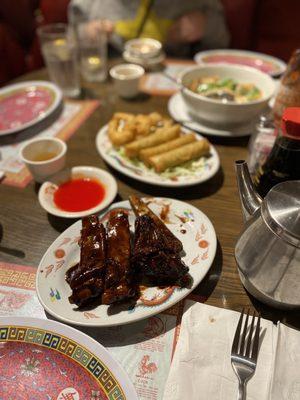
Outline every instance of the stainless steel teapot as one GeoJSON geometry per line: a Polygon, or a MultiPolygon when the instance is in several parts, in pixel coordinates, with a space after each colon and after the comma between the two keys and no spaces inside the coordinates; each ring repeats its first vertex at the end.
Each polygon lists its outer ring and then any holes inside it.
{"type": "Polygon", "coordinates": [[[259,196],[252,182],[246,161],[236,161],[236,169],[238,188],[245,222],[245,226],[237,242],[235,249],[235,255],[241,280],[246,289],[256,298],[270,305],[281,308],[293,308],[300,307],[300,181],[287,181],[274,186],[269,192],[264,199],[259,196]]]}

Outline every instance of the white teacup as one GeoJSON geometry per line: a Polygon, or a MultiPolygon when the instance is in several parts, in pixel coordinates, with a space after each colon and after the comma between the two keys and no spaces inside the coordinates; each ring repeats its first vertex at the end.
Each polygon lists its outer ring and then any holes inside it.
{"type": "Polygon", "coordinates": [[[36,182],[44,182],[47,178],[63,169],[65,165],[67,146],[63,141],[57,138],[52,138],[39,138],[28,141],[23,146],[20,151],[20,155],[21,159],[28,168],[36,182]]]}
{"type": "Polygon", "coordinates": [[[150,38],[136,38],[138,39],[133,39],[126,42],[125,45],[125,50],[137,57],[146,58],[158,57],[161,52],[162,48],[162,43],[157,40],[150,38]]]}
{"type": "Polygon", "coordinates": [[[133,98],[137,96],[139,92],[139,85],[141,77],[143,76],[145,72],[144,68],[136,64],[121,64],[116,66],[115,66],[110,69],[110,75],[114,81],[115,86],[119,96],[126,98],[133,98]]]}

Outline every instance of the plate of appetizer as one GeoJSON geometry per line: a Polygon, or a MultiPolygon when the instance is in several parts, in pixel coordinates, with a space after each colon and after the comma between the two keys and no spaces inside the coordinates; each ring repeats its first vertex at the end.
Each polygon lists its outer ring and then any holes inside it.
{"type": "Polygon", "coordinates": [[[157,111],[146,115],[142,114],[115,113],[113,117],[108,124],[101,128],[96,139],[96,147],[102,158],[112,167],[127,176],[143,182],[155,185],[170,187],[178,187],[194,185],[204,182],[213,177],[221,166],[218,154],[214,147],[204,138],[187,129],[183,129],[171,119],[162,117],[157,111]]]}
{"type": "Polygon", "coordinates": [[[57,238],[43,256],[37,271],[36,286],[38,297],[45,310],[61,321],[75,325],[104,327],[125,324],[140,320],[161,312],[170,307],[185,297],[202,281],[214,260],[217,242],[213,225],[204,213],[189,204],[177,200],[164,198],[149,198],[141,199],[132,195],[129,200],[116,203],[106,212],[99,216],[93,215],[76,222],[57,238]]]}
{"type": "Polygon", "coordinates": [[[33,399],[37,400],[54,399],[59,400],[70,399],[86,399],[108,400],[112,399],[127,400],[137,400],[138,398],[135,390],[127,375],[119,364],[103,346],[88,336],[69,326],[51,320],[23,317],[0,317],[0,334],[1,399],[33,399]]]}

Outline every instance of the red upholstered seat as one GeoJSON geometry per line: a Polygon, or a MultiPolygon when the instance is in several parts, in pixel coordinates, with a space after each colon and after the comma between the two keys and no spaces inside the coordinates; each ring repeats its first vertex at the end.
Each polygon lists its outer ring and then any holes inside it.
{"type": "Polygon", "coordinates": [[[63,22],[67,22],[67,11],[68,5],[70,0],[41,0],[40,3],[40,9],[42,13],[44,22],[45,24],[52,23],[63,22]]]}
{"type": "Polygon", "coordinates": [[[24,73],[26,70],[25,56],[25,52],[19,43],[14,33],[10,27],[4,23],[0,23],[0,81],[0,85],[13,78],[24,73]]]}
{"type": "Polygon", "coordinates": [[[258,6],[256,24],[252,28],[255,37],[254,42],[254,48],[258,51],[273,55],[283,59],[288,60],[293,50],[300,47],[300,25],[299,21],[300,11],[300,0],[264,0],[258,2],[258,6]]]}
{"type": "Polygon", "coordinates": [[[231,36],[231,47],[238,49],[248,49],[252,46],[253,36],[253,22],[255,18],[255,13],[257,2],[259,0],[222,0],[224,8],[226,20],[231,36]]]}

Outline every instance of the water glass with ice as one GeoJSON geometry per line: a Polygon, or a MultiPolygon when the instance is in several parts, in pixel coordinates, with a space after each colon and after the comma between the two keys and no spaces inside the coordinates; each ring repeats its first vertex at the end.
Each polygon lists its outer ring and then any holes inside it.
{"type": "Polygon", "coordinates": [[[79,49],[80,67],[83,78],[88,81],[93,82],[101,82],[105,80],[107,76],[107,35],[95,21],[78,24],[76,28],[77,38],[79,49]]]}
{"type": "Polygon", "coordinates": [[[48,71],[51,80],[59,86],[63,92],[64,95],[68,97],[77,97],[80,93],[80,79],[77,58],[77,48],[75,38],[72,29],[65,24],[50,24],[38,28],[38,35],[40,40],[42,52],[48,71]]]}

